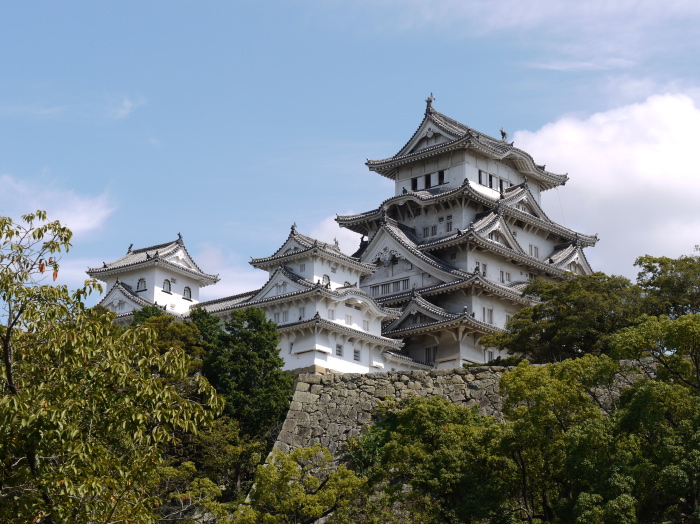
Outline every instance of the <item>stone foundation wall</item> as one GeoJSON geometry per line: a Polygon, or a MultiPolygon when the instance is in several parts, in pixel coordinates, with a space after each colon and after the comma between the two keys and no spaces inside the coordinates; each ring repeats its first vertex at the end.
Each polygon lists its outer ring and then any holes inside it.
{"type": "Polygon", "coordinates": [[[382,401],[389,399],[399,400],[412,396],[429,396],[438,395],[460,404],[468,406],[478,406],[480,414],[501,418],[502,399],[498,392],[498,386],[502,373],[510,368],[485,366],[466,369],[358,374],[299,375],[290,408],[274,447],[286,452],[298,447],[307,447],[319,443],[330,450],[337,457],[342,454],[346,440],[350,437],[360,434],[363,427],[372,422],[375,408],[382,401]]]}
{"type": "MultiPolygon", "coordinates": [[[[499,381],[504,372],[513,368],[488,366],[465,369],[359,374],[299,374],[290,408],[274,447],[286,452],[298,447],[307,447],[319,443],[330,450],[336,458],[341,458],[348,437],[359,435],[365,426],[372,422],[375,409],[380,402],[390,399],[399,400],[412,396],[429,396],[438,395],[457,403],[468,406],[477,406],[480,414],[493,416],[502,421],[502,398],[499,393],[499,381]]],[[[624,373],[618,374],[612,385],[590,391],[592,395],[605,411],[610,408],[622,389],[642,377],[654,377],[656,365],[650,360],[639,361],[622,361],[624,373]]]]}

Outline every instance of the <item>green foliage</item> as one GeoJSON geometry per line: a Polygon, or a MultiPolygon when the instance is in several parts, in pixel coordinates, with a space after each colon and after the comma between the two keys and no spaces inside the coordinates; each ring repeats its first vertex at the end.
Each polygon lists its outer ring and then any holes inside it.
{"type": "Polygon", "coordinates": [[[659,365],[660,379],[674,380],[700,391],[700,316],[695,314],[687,314],[672,320],[665,316],[643,318],[639,325],[622,330],[613,337],[613,341],[617,356],[637,359],[651,356],[659,365]]]}
{"type": "Polygon", "coordinates": [[[665,257],[654,257],[648,255],[637,258],[634,265],[640,268],[637,281],[645,293],[645,312],[653,316],[665,315],[674,318],[684,315],[700,313],[700,256],[682,256],[676,259],[665,257]]]}
{"type": "Polygon", "coordinates": [[[293,376],[281,370],[283,362],[278,349],[278,334],[276,324],[268,320],[262,311],[252,308],[236,310],[231,313],[230,320],[226,322],[222,333],[204,362],[203,373],[216,389],[226,400],[225,414],[238,421],[244,434],[257,437],[262,437],[277,429],[288,408],[294,380],[293,376]]]}
{"type": "Polygon", "coordinates": [[[149,319],[155,317],[160,317],[166,315],[163,309],[157,305],[153,305],[149,304],[149,305],[144,306],[140,309],[133,312],[133,319],[131,325],[134,326],[139,325],[145,322],[149,319]]]}
{"type": "Polygon", "coordinates": [[[577,276],[564,283],[554,283],[537,278],[528,285],[524,293],[535,297],[543,302],[532,307],[526,307],[514,315],[507,326],[508,332],[489,335],[482,338],[480,343],[486,347],[493,346],[522,356],[538,363],[559,361],[568,358],[576,358],[586,354],[608,354],[610,350],[610,338],[613,333],[634,323],[641,312],[641,290],[624,277],[595,273],[591,275],[577,276]]]}
{"type": "Polygon", "coordinates": [[[287,455],[278,450],[273,451],[269,463],[258,467],[255,476],[255,484],[250,495],[250,504],[241,506],[234,516],[234,521],[241,524],[294,524],[311,523],[322,517],[347,506],[359,491],[363,481],[343,465],[334,470],[330,453],[318,444],[310,448],[297,448],[287,455]]]}
{"type": "Polygon", "coordinates": [[[24,216],[19,224],[0,216],[0,305],[3,309],[0,336],[2,362],[0,400],[0,521],[41,523],[155,521],[155,506],[160,502],[152,495],[158,476],[162,447],[170,442],[174,431],[192,431],[211,422],[222,403],[204,377],[192,377],[200,401],[183,398],[169,382],[185,380],[190,360],[181,348],[158,351],[152,330],[141,327],[122,330],[112,324],[113,314],[85,309],[81,300],[98,285],[93,281],[71,294],[64,286],[47,286],[40,281],[48,267],[56,275],[59,269],[55,254],[68,248],[71,232],[56,222],[47,222],[44,212],[24,216]]]}

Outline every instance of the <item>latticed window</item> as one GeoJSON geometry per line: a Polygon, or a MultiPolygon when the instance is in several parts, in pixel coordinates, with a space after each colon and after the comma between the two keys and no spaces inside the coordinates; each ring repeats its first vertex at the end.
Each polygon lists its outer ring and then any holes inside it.
{"type": "Polygon", "coordinates": [[[191,291],[190,287],[185,287],[183,293],[183,297],[186,299],[191,299],[192,297],[191,291]]]}
{"type": "Polygon", "coordinates": [[[166,279],[165,278],[163,285],[163,291],[167,292],[171,292],[171,284],[170,280],[166,279]]]}
{"type": "Polygon", "coordinates": [[[137,286],[137,291],[141,291],[146,290],[146,281],[144,278],[140,278],[138,281],[137,286]]]}

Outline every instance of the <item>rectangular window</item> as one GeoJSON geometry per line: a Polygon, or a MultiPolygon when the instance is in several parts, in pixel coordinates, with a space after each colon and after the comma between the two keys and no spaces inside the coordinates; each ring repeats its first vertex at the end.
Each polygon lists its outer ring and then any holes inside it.
{"type": "Polygon", "coordinates": [[[488,236],[489,239],[496,242],[500,242],[500,240],[499,233],[494,231],[494,232],[489,233],[488,236]]]}
{"type": "Polygon", "coordinates": [[[435,359],[437,351],[437,346],[432,346],[434,347],[429,347],[425,348],[425,358],[424,362],[428,364],[433,364],[435,361],[435,359]]]}
{"type": "Polygon", "coordinates": [[[458,253],[452,252],[454,253],[450,253],[450,259],[452,260],[456,260],[457,254],[458,253]]]}
{"type": "Polygon", "coordinates": [[[431,227],[431,236],[433,236],[437,234],[437,227],[438,226],[434,225],[432,226],[431,227]]]}
{"type": "Polygon", "coordinates": [[[511,320],[511,315],[507,314],[505,316],[505,323],[506,327],[507,325],[511,320]]]}
{"type": "Polygon", "coordinates": [[[400,281],[397,281],[392,283],[392,292],[399,292],[400,290],[400,281]]]}
{"type": "Polygon", "coordinates": [[[539,250],[538,246],[535,246],[531,244],[529,246],[529,255],[535,258],[539,258],[539,250]]]}
{"type": "Polygon", "coordinates": [[[282,311],[281,314],[281,321],[283,322],[287,322],[288,320],[288,311],[282,311]]]}
{"type": "Polygon", "coordinates": [[[529,279],[531,280],[536,278],[536,275],[533,273],[529,273],[528,276],[529,279]]]}
{"type": "Polygon", "coordinates": [[[300,272],[304,272],[305,270],[305,264],[300,264],[299,269],[300,272]]]}
{"type": "Polygon", "coordinates": [[[411,181],[411,187],[412,191],[417,191],[418,187],[418,178],[412,178],[411,181]]]}
{"type": "Polygon", "coordinates": [[[440,170],[439,172],[438,170],[438,184],[442,185],[443,184],[445,183],[445,175],[444,170],[440,170]]]}
{"type": "Polygon", "coordinates": [[[487,362],[490,362],[494,360],[494,353],[492,350],[488,350],[490,351],[487,351],[487,362]]]}
{"type": "Polygon", "coordinates": [[[328,309],[328,319],[333,320],[335,319],[335,310],[333,309],[328,309]]]}
{"type": "Polygon", "coordinates": [[[451,232],[453,228],[452,217],[452,215],[448,215],[447,218],[446,226],[446,230],[447,232],[451,232]]]}
{"type": "Polygon", "coordinates": [[[414,216],[420,216],[422,212],[422,208],[417,208],[414,212],[414,216]]]}
{"type": "Polygon", "coordinates": [[[499,180],[499,189],[501,193],[503,193],[505,188],[505,184],[503,180],[499,180]]]}
{"type": "Polygon", "coordinates": [[[353,359],[356,361],[360,361],[361,355],[360,350],[356,349],[354,349],[353,352],[353,359]]]}
{"type": "Polygon", "coordinates": [[[336,356],[338,356],[342,357],[343,353],[343,347],[341,344],[337,344],[336,347],[336,356]]]}
{"type": "Polygon", "coordinates": [[[390,292],[390,284],[386,283],[381,285],[381,293],[382,295],[387,294],[390,292]]]}
{"type": "Polygon", "coordinates": [[[494,176],[489,174],[488,178],[489,180],[489,187],[493,189],[494,188],[495,178],[494,176]]]}
{"type": "Polygon", "coordinates": [[[278,312],[276,313],[274,313],[273,318],[275,323],[279,324],[280,320],[280,313],[278,312]]]}
{"type": "Polygon", "coordinates": [[[293,344],[294,346],[293,341],[291,344],[290,342],[289,349],[289,354],[292,354],[293,350],[293,344]]]}
{"type": "Polygon", "coordinates": [[[485,174],[484,172],[480,170],[479,172],[479,176],[478,181],[480,185],[485,185],[485,174]]]}
{"type": "Polygon", "coordinates": [[[424,178],[425,184],[425,188],[427,189],[431,187],[431,174],[427,174],[424,178]]]}
{"type": "Polygon", "coordinates": [[[338,268],[332,267],[331,269],[331,273],[336,273],[337,269],[338,268]]]}
{"type": "Polygon", "coordinates": [[[482,276],[486,277],[487,275],[487,264],[485,263],[483,264],[482,265],[482,276]]]}
{"type": "Polygon", "coordinates": [[[424,237],[428,237],[430,234],[430,228],[428,227],[424,227],[423,230],[423,235],[424,237]]]}
{"type": "Polygon", "coordinates": [[[501,283],[505,283],[505,272],[501,270],[500,273],[500,281],[501,283]]]}
{"type": "Polygon", "coordinates": [[[371,296],[379,296],[380,292],[380,286],[378,285],[374,285],[376,286],[371,286],[371,296]]]}
{"type": "Polygon", "coordinates": [[[350,315],[346,315],[345,317],[345,321],[346,325],[352,325],[352,316],[350,315]]]}
{"type": "Polygon", "coordinates": [[[408,290],[409,288],[409,279],[404,279],[402,282],[402,290],[408,290]]]}
{"type": "Polygon", "coordinates": [[[482,321],[488,324],[493,324],[493,310],[492,308],[482,307],[482,321]]]}
{"type": "Polygon", "coordinates": [[[443,223],[445,218],[443,217],[439,217],[438,220],[439,223],[443,223]]]}
{"type": "Polygon", "coordinates": [[[369,325],[369,321],[367,320],[363,320],[363,330],[365,331],[369,331],[370,327],[369,325]]]}
{"type": "Polygon", "coordinates": [[[511,276],[509,272],[506,272],[505,275],[505,282],[511,282],[511,276]]]}
{"type": "Polygon", "coordinates": [[[299,320],[303,320],[305,317],[305,307],[300,307],[298,311],[299,311],[299,320]]]}

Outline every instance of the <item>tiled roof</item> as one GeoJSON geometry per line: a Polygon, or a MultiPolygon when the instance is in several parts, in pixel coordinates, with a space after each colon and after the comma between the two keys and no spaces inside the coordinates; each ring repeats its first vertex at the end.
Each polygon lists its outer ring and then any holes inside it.
{"type": "Polygon", "coordinates": [[[392,169],[398,165],[460,147],[471,147],[496,158],[509,158],[521,163],[525,171],[529,172],[549,185],[554,186],[564,184],[568,179],[567,175],[556,174],[548,171],[542,165],[537,165],[529,154],[513,146],[514,145],[479,132],[429,107],[422,121],[409,140],[395,156],[378,160],[368,160],[366,164],[370,169],[380,172],[392,169]],[[412,152],[408,148],[426,122],[430,122],[445,133],[451,140],[412,152]]]}
{"type": "Polygon", "coordinates": [[[383,306],[359,288],[355,286],[345,286],[334,290],[318,282],[314,284],[295,273],[288,266],[281,266],[270,277],[268,284],[280,272],[293,281],[303,286],[303,289],[255,300],[254,298],[267,284],[260,289],[246,293],[197,304],[211,313],[217,313],[229,310],[251,307],[263,306],[267,304],[319,293],[338,301],[344,300],[350,297],[358,297],[375,306],[377,310],[389,318],[394,318],[400,314],[400,310],[383,306]]]}
{"type": "Polygon", "coordinates": [[[584,247],[595,245],[598,239],[596,235],[590,235],[582,234],[551,221],[537,203],[526,183],[509,188],[503,194],[503,198],[493,198],[475,189],[477,185],[466,178],[462,185],[454,189],[438,192],[434,194],[426,191],[408,191],[404,194],[391,197],[383,201],[377,209],[353,215],[338,215],[336,220],[340,226],[355,230],[352,226],[366,222],[375,222],[380,220],[382,215],[382,209],[388,211],[394,206],[400,205],[409,199],[423,205],[432,205],[442,201],[455,200],[465,195],[489,208],[496,209],[500,204],[505,215],[512,216],[543,229],[554,232],[563,237],[572,240],[578,238],[582,243],[584,247]],[[542,214],[542,218],[520,210],[515,207],[524,198],[528,198],[528,204],[533,206],[542,214]]]}
{"type": "Polygon", "coordinates": [[[467,273],[459,269],[428,253],[423,253],[417,248],[414,237],[407,232],[407,228],[398,224],[394,219],[386,219],[382,227],[393,238],[409,251],[412,255],[434,267],[446,272],[459,276],[468,277],[467,273]]]}
{"type": "Polygon", "coordinates": [[[456,281],[448,282],[393,294],[377,297],[376,301],[383,304],[398,303],[402,303],[410,299],[414,292],[415,293],[425,296],[437,295],[450,292],[456,289],[473,286],[477,286],[494,293],[524,305],[528,305],[534,302],[530,299],[522,296],[522,292],[528,281],[515,282],[504,284],[488,280],[478,273],[474,273],[470,277],[456,281]]]}
{"type": "Polygon", "coordinates": [[[289,323],[279,325],[278,330],[281,332],[291,331],[311,325],[318,325],[334,331],[351,335],[365,340],[374,342],[392,348],[398,349],[404,346],[402,341],[381,336],[374,335],[327,319],[321,318],[318,311],[315,316],[310,319],[289,323]]]}
{"type": "Polygon", "coordinates": [[[104,275],[119,273],[132,268],[158,263],[188,274],[199,279],[205,284],[212,284],[219,281],[218,275],[206,274],[200,269],[189,254],[185,246],[181,236],[179,236],[177,240],[170,242],[133,250],[131,245],[125,256],[115,261],[108,263],[103,263],[103,267],[99,268],[89,268],[87,271],[88,275],[95,278],[99,278],[104,275]],[[176,263],[170,262],[167,258],[177,252],[179,249],[183,249],[189,259],[193,265],[192,269],[176,263]]]}
{"type": "Polygon", "coordinates": [[[110,290],[106,293],[102,300],[101,299],[100,306],[108,298],[112,291],[117,290],[124,294],[128,299],[132,301],[136,304],[142,307],[149,305],[153,305],[153,303],[137,294],[133,292],[131,286],[128,285],[121,282],[117,278],[117,280],[110,290]]]}
{"type": "Polygon", "coordinates": [[[430,370],[434,368],[434,366],[419,361],[410,357],[410,356],[390,351],[386,351],[382,353],[389,361],[394,361],[406,364],[417,368],[423,370],[430,370]]]}
{"type": "Polygon", "coordinates": [[[320,253],[356,268],[363,269],[365,273],[370,273],[377,269],[374,265],[361,262],[358,258],[344,254],[337,244],[329,244],[310,237],[297,232],[296,226],[292,226],[290,233],[288,237],[280,248],[272,255],[268,257],[254,258],[249,263],[255,267],[267,267],[278,264],[291,257],[298,257],[316,250],[320,253]],[[282,252],[284,247],[291,240],[295,240],[303,249],[294,251],[291,253],[282,252]]]}

